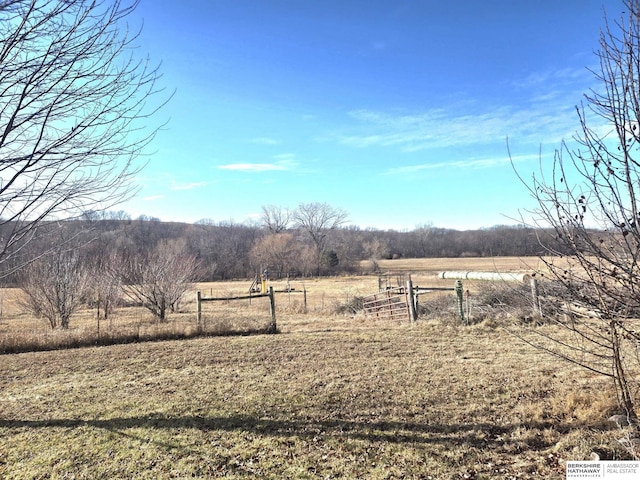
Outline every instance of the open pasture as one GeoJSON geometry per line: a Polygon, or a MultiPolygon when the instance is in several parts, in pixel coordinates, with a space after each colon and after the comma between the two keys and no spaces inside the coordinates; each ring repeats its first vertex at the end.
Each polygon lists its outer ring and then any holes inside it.
{"type": "MultiPolygon", "coordinates": [[[[108,320],[97,320],[95,310],[84,309],[72,317],[69,332],[53,332],[45,321],[26,314],[19,304],[20,289],[0,289],[0,349],[5,352],[4,346],[28,340],[31,344],[64,342],[62,337],[78,339],[78,343],[87,343],[84,339],[112,335],[146,338],[155,336],[192,335],[196,328],[196,290],[200,290],[204,296],[229,297],[247,294],[251,283],[250,279],[196,284],[184,297],[177,312],[165,326],[157,324],[150,313],[143,308],[129,305],[118,309],[108,320]]],[[[367,274],[326,278],[295,278],[290,280],[291,293],[281,293],[288,288],[285,279],[269,281],[276,291],[276,305],[278,326],[282,331],[341,328],[344,318],[335,316],[336,307],[347,304],[355,298],[373,294],[379,290],[379,274],[367,274]]],[[[496,257],[492,258],[413,259],[383,260],[379,262],[381,273],[390,275],[381,279],[391,286],[400,286],[410,272],[415,285],[423,287],[453,287],[453,280],[437,280],[436,273],[446,270],[467,270],[513,272],[526,272],[538,267],[540,262],[537,258],[496,257]]],[[[224,330],[249,331],[268,324],[269,306],[263,298],[250,301],[236,301],[228,303],[206,304],[204,313],[207,328],[224,330]]],[[[483,285],[479,282],[467,281],[464,287],[474,292],[483,285]]],[[[368,269],[368,262],[362,262],[360,269],[364,274],[368,269]]]]}
{"type": "MultiPolygon", "coordinates": [[[[538,257],[466,257],[462,258],[435,258],[380,260],[377,262],[381,271],[406,271],[434,273],[447,270],[458,271],[464,270],[477,271],[520,272],[525,273],[536,269],[540,269],[544,268],[543,263],[538,257]]],[[[368,261],[364,261],[360,263],[362,268],[367,268],[368,261]]]]}
{"type": "Polygon", "coordinates": [[[340,478],[398,479],[403,478],[564,478],[563,460],[587,458],[595,450],[615,456],[615,440],[621,433],[608,429],[602,420],[610,414],[609,387],[516,341],[504,332],[480,325],[463,328],[425,322],[414,325],[367,325],[351,331],[295,332],[273,335],[197,339],[6,355],[0,364],[0,475],[4,478],[289,478],[293,479],[340,478]]]}
{"type": "MultiPolygon", "coordinates": [[[[609,383],[529,347],[491,321],[468,326],[423,319],[416,323],[376,321],[357,314],[335,314],[333,306],[377,290],[378,278],[372,275],[291,281],[294,292],[276,295],[279,334],[191,339],[3,355],[0,364],[0,478],[258,478],[323,479],[340,478],[397,479],[564,478],[564,461],[586,459],[595,451],[603,458],[626,458],[617,441],[624,433],[606,424],[615,404],[609,383]],[[302,289],[307,291],[307,312],[302,312],[302,289]]],[[[14,335],[37,324],[15,309],[14,292],[5,292],[2,325],[14,335]]],[[[256,300],[224,303],[216,311],[230,322],[249,311],[268,319],[268,302],[256,300]]],[[[197,285],[204,295],[225,296],[245,292],[251,282],[236,281],[197,285]]],[[[152,329],[153,323],[144,313],[130,307],[114,315],[113,326],[129,322],[152,329]]],[[[195,294],[189,295],[170,324],[186,326],[194,322],[195,294]]],[[[73,329],[92,328],[96,321],[89,310],[71,321],[73,329]]],[[[425,266],[411,269],[420,282],[436,281],[425,266]]],[[[432,270],[462,270],[441,263],[432,270]]],[[[272,282],[279,291],[285,282],[272,282]]],[[[476,270],[492,270],[485,264],[476,270]]]]}

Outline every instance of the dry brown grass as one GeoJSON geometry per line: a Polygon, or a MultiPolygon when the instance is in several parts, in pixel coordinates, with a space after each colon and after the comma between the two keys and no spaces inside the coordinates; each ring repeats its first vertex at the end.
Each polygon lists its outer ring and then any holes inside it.
{"type": "Polygon", "coordinates": [[[352,330],[338,320],[336,330],[327,319],[323,331],[300,331],[291,323],[288,334],[162,342],[4,356],[0,369],[0,474],[5,478],[206,478],[415,478],[564,478],[563,462],[568,459],[585,459],[595,449],[612,457],[621,455],[614,442],[619,432],[608,430],[602,421],[612,409],[607,385],[518,343],[503,331],[482,327],[454,328],[431,322],[414,325],[392,325],[354,320],[352,330]]]}
{"type": "MultiPolygon", "coordinates": [[[[474,271],[525,272],[543,268],[544,264],[538,257],[468,257],[466,258],[435,258],[413,259],[379,260],[378,263],[381,271],[386,272],[397,272],[404,271],[423,272],[458,271],[465,270],[474,271]]],[[[361,270],[366,271],[369,267],[368,260],[361,262],[361,270]]]]}
{"type": "MultiPolygon", "coordinates": [[[[196,322],[195,289],[201,290],[204,296],[227,297],[247,294],[251,282],[244,280],[199,284],[185,296],[178,313],[172,315],[167,324],[158,324],[149,312],[139,307],[120,308],[108,321],[98,321],[93,310],[83,310],[72,318],[69,332],[52,332],[45,321],[33,318],[21,311],[17,300],[21,293],[16,289],[0,289],[0,352],[11,352],[135,341],[153,338],[188,338],[202,334],[202,327],[209,334],[259,332],[268,326],[270,320],[268,302],[264,299],[204,304],[204,325],[199,327],[196,322]]],[[[330,319],[335,329],[335,312],[350,310],[342,308],[353,300],[378,291],[379,279],[377,274],[316,279],[294,279],[290,282],[293,292],[276,294],[278,326],[285,331],[303,328],[319,329],[325,319],[330,319]],[[299,321],[292,323],[287,321],[290,316],[297,316],[299,321]]],[[[506,271],[527,272],[540,267],[538,259],[529,258],[499,257],[498,258],[383,260],[380,265],[388,271],[399,272],[401,276],[391,275],[381,279],[391,286],[402,286],[411,272],[414,286],[452,288],[454,280],[439,280],[436,275],[439,271],[450,270],[506,271]]],[[[475,297],[485,286],[481,281],[464,281],[464,287],[475,297]]],[[[269,282],[277,292],[286,290],[287,282],[283,280],[269,282]]],[[[432,293],[420,300],[431,301],[439,296],[451,299],[448,293],[432,293]]],[[[454,311],[453,300],[446,300],[450,310],[454,311]]],[[[476,316],[484,318],[481,311],[475,310],[476,316]]],[[[441,305],[437,299],[435,305],[441,305]]]]}
{"type": "MultiPolygon", "coordinates": [[[[333,305],[377,290],[377,276],[366,276],[290,282],[296,293],[279,293],[276,297],[280,335],[219,337],[4,355],[0,364],[0,477],[11,479],[34,478],[269,478],[314,479],[347,478],[398,479],[564,478],[564,461],[586,459],[595,450],[604,458],[627,458],[616,440],[624,434],[604,423],[614,406],[610,384],[530,348],[488,321],[468,327],[426,319],[415,324],[374,321],[361,315],[332,315],[333,305]],[[302,312],[302,289],[307,291],[307,313],[302,312]]],[[[263,299],[206,305],[208,323],[268,322],[268,304],[263,299]]],[[[10,297],[18,292],[5,292],[0,334],[42,333],[47,329],[13,309],[10,297]]],[[[156,325],[142,309],[124,309],[112,320],[114,328],[132,324],[150,330],[156,325]]],[[[197,285],[206,295],[227,296],[246,293],[249,281],[197,285]]],[[[171,323],[177,326],[194,325],[195,295],[190,294],[171,323]]],[[[91,311],[72,320],[72,329],[92,329],[96,324],[91,311]]],[[[424,275],[424,281],[435,281],[432,275],[424,275]]],[[[278,291],[285,283],[273,282],[278,291]]]]}

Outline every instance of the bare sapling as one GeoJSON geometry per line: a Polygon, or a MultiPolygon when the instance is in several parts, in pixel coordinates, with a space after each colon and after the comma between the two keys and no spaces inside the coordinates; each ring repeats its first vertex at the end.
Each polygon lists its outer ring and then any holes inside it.
{"type": "Polygon", "coordinates": [[[46,320],[52,329],[59,328],[68,329],[71,317],[83,304],[87,292],[89,281],[89,271],[76,251],[60,248],[56,252],[40,258],[35,261],[22,270],[19,276],[19,284],[24,293],[21,304],[24,309],[35,316],[46,320]]]}
{"type": "Polygon", "coordinates": [[[175,312],[179,302],[184,294],[190,287],[196,276],[199,264],[195,256],[189,252],[185,240],[162,240],[152,251],[139,255],[132,255],[124,258],[120,268],[121,279],[124,286],[125,295],[135,302],[140,304],[149,310],[159,322],[165,322],[170,312],[175,312]]]}
{"type": "Polygon", "coordinates": [[[541,295],[554,299],[559,311],[554,311],[559,330],[536,329],[537,339],[533,343],[551,353],[611,379],[621,413],[635,421],[637,417],[637,380],[638,358],[636,350],[640,344],[640,285],[637,280],[640,272],[640,97],[637,92],[640,81],[640,6],[638,0],[624,0],[624,15],[614,23],[606,19],[600,38],[599,68],[593,71],[599,86],[585,95],[585,105],[576,108],[580,127],[572,142],[564,142],[555,153],[551,171],[534,175],[531,181],[523,180],[537,204],[533,213],[534,223],[542,230],[551,227],[552,237],[539,239],[545,248],[545,277],[553,282],[541,282],[541,295]]]}

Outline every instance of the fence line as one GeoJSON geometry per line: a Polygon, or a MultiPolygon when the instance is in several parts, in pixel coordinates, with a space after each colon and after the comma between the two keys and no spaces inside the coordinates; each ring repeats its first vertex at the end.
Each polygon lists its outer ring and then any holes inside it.
{"type": "Polygon", "coordinates": [[[443,279],[454,279],[483,280],[494,281],[530,283],[531,293],[531,298],[533,309],[533,314],[543,316],[542,308],[539,297],[539,287],[537,279],[526,273],[494,272],[453,271],[446,271],[438,273],[438,278],[443,279]]]}
{"type": "Polygon", "coordinates": [[[387,281],[387,289],[382,291],[382,276],[378,276],[378,284],[381,292],[364,298],[363,308],[366,315],[391,319],[406,317],[411,321],[417,320],[417,299],[420,295],[435,291],[454,291],[456,295],[457,313],[462,321],[469,322],[469,311],[465,316],[464,305],[464,288],[461,280],[475,280],[530,283],[533,308],[534,313],[542,316],[542,312],[539,297],[538,281],[527,273],[498,272],[450,271],[437,273],[437,279],[457,279],[453,287],[413,287],[410,274],[405,287],[390,288],[388,279],[391,275],[386,275],[387,281]]]}
{"type": "Polygon", "coordinates": [[[271,323],[267,330],[267,333],[276,333],[277,329],[276,320],[275,297],[273,287],[269,287],[268,292],[260,294],[253,294],[229,297],[203,297],[200,291],[196,291],[197,313],[197,321],[199,328],[202,324],[202,302],[228,301],[232,300],[255,299],[253,298],[268,297],[269,299],[270,307],[271,323]]]}

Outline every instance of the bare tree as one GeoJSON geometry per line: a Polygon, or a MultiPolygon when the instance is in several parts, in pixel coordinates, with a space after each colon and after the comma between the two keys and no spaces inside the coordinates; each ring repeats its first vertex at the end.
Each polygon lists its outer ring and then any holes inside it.
{"type": "Polygon", "coordinates": [[[291,217],[291,213],[288,209],[273,205],[262,206],[262,212],[261,216],[262,224],[273,234],[277,234],[286,231],[289,225],[291,217]]]}
{"type": "Polygon", "coordinates": [[[636,417],[636,409],[628,362],[639,357],[630,354],[628,349],[637,347],[640,339],[640,285],[637,280],[640,273],[640,127],[640,3],[636,0],[625,0],[626,15],[612,24],[607,19],[600,38],[599,70],[594,74],[601,87],[585,95],[586,106],[577,107],[580,129],[575,138],[575,147],[565,143],[556,151],[551,175],[534,176],[532,182],[525,182],[539,206],[534,213],[536,224],[544,227],[551,226],[556,238],[542,241],[552,258],[564,257],[562,263],[547,259],[546,264],[556,284],[561,286],[574,311],[591,312],[587,318],[572,318],[559,324],[569,335],[547,335],[547,341],[537,344],[559,356],[612,379],[620,407],[631,417],[636,417]]]}
{"type": "Polygon", "coordinates": [[[348,215],[345,211],[333,207],[326,203],[313,202],[311,203],[301,203],[293,213],[292,217],[297,227],[303,229],[310,237],[316,249],[316,266],[317,274],[320,274],[323,257],[326,251],[328,233],[338,228],[345,223],[348,215]]]}
{"type": "Polygon", "coordinates": [[[255,242],[249,253],[250,260],[255,270],[260,271],[267,268],[275,273],[278,278],[298,268],[301,255],[300,246],[294,240],[294,236],[290,233],[279,233],[265,236],[255,242]]]}
{"type": "Polygon", "coordinates": [[[47,320],[52,329],[59,327],[64,329],[68,328],[71,316],[82,306],[89,282],[89,271],[82,262],[77,250],[71,250],[58,248],[56,252],[50,255],[40,258],[23,269],[19,277],[19,284],[25,294],[22,303],[23,308],[36,316],[47,320]]]}
{"type": "Polygon", "coordinates": [[[159,321],[165,321],[169,311],[175,312],[178,303],[193,281],[197,273],[198,265],[197,259],[188,250],[184,239],[176,240],[163,240],[144,258],[134,256],[125,260],[120,268],[123,282],[125,286],[125,294],[134,301],[138,302],[154,314],[159,321]]]}
{"type": "Polygon", "coordinates": [[[94,262],[90,272],[91,276],[90,283],[90,293],[92,297],[92,301],[96,308],[96,318],[107,320],[117,307],[121,301],[124,290],[121,276],[117,270],[119,263],[114,253],[104,253],[94,262]]]}
{"type": "Polygon", "coordinates": [[[375,236],[370,242],[365,242],[363,246],[365,254],[368,258],[371,265],[372,271],[376,273],[380,271],[379,260],[387,256],[389,251],[389,247],[387,243],[383,240],[375,236]]]}
{"type": "MultiPolygon", "coordinates": [[[[124,6],[120,1],[56,0],[13,0],[0,2],[0,223],[3,233],[0,243],[0,263],[17,254],[37,233],[38,227],[45,219],[75,217],[88,210],[102,210],[126,199],[133,193],[132,178],[138,170],[136,160],[155,135],[157,128],[147,128],[146,123],[163,103],[151,105],[151,100],[157,98],[158,69],[149,65],[148,59],[138,59],[133,55],[138,34],[130,31],[124,22],[137,6],[138,0],[124,6]]],[[[18,268],[23,264],[17,261],[14,268],[18,268]]]]}
{"type": "Polygon", "coordinates": [[[430,248],[433,248],[433,238],[435,235],[435,230],[434,226],[430,223],[425,223],[418,226],[412,231],[412,237],[415,238],[415,244],[420,257],[427,257],[429,253],[430,248]]]}

